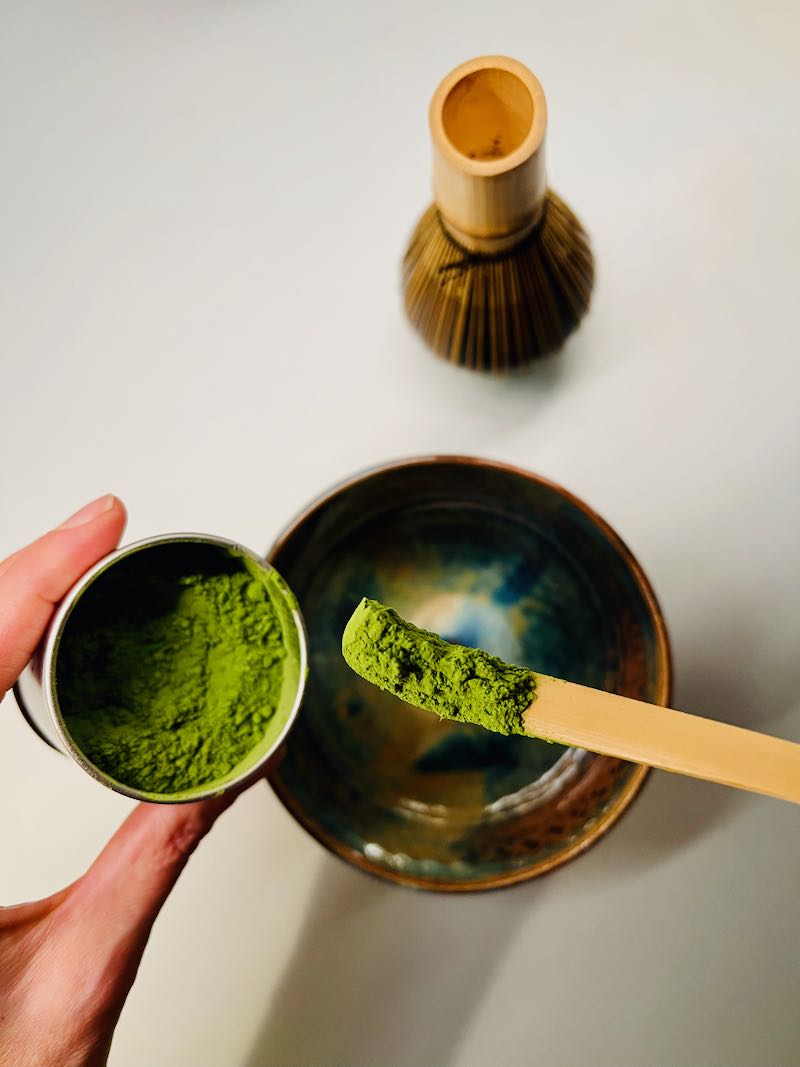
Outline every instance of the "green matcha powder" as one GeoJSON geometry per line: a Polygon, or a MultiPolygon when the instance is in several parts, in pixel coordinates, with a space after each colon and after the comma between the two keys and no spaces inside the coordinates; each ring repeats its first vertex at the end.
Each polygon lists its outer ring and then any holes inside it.
{"type": "Polygon", "coordinates": [[[286,653],[281,626],[264,582],[246,571],[241,561],[218,568],[219,573],[148,573],[135,556],[112,567],[80,597],[69,620],[57,656],[57,693],[66,728],[79,749],[102,771],[129,787],[156,794],[175,794],[224,778],[260,743],[280,701],[286,653]]]}
{"type": "Polygon", "coordinates": [[[522,715],[535,698],[536,676],[531,670],[508,664],[484,651],[453,644],[404,620],[393,610],[373,600],[363,599],[344,630],[342,647],[344,658],[356,673],[407,703],[455,721],[476,724],[502,734],[525,734],[522,715]]]}

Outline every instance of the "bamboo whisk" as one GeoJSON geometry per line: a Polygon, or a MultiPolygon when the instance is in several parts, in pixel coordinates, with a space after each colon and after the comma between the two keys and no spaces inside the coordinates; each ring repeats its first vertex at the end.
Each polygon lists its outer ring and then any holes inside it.
{"type": "Polygon", "coordinates": [[[560,347],[588,308],[593,279],[593,259],[586,234],[570,208],[546,186],[544,144],[547,119],[545,96],[539,82],[525,66],[505,56],[485,56],[466,62],[450,73],[437,88],[430,105],[429,118],[433,150],[433,186],[435,202],[420,219],[404,258],[404,297],[409,318],[433,350],[454,364],[499,373],[519,367],[560,347]]]}

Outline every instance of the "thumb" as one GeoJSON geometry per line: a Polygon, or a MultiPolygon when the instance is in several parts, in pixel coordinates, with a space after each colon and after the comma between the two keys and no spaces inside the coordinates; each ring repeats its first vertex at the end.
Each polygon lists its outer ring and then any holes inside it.
{"type": "Polygon", "coordinates": [[[96,1010],[115,1020],[135,978],[154,921],[195,848],[221,814],[236,799],[236,792],[206,801],[174,805],[141,803],[127,818],[86,873],[67,890],[57,909],[59,940],[69,958],[82,958],[86,974],[90,974],[96,1010]]]}
{"type": "Polygon", "coordinates": [[[115,547],[122,533],[126,518],[125,507],[115,496],[107,495],[86,506],[60,526],[0,564],[0,697],[11,687],[33,654],[51,618],[54,606],[85,571],[115,547]]]}
{"type": "Polygon", "coordinates": [[[151,925],[194,850],[222,812],[232,804],[237,794],[233,792],[209,800],[183,804],[139,804],[120,827],[79,882],[83,907],[88,900],[114,914],[116,922],[129,930],[151,925]]]}
{"type": "Polygon", "coordinates": [[[196,845],[235,796],[230,794],[209,801],[184,805],[139,805],[123,824],[89,870],[73,884],[46,900],[0,911],[0,970],[6,979],[0,1004],[0,1065],[13,1062],[4,1055],[4,1022],[9,1022],[23,1056],[12,1057],[14,1063],[81,1064],[94,1067],[106,1064],[115,1026],[136,975],[154,919],[196,845]]]}

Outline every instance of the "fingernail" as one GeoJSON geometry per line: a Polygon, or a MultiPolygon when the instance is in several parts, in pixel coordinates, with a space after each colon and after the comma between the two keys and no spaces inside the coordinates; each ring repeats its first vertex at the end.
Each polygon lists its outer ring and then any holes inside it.
{"type": "Polygon", "coordinates": [[[114,506],[116,499],[113,494],[106,494],[83,507],[61,524],[61,529],[70,529],[90,523],[109,510],[114,506]]]}

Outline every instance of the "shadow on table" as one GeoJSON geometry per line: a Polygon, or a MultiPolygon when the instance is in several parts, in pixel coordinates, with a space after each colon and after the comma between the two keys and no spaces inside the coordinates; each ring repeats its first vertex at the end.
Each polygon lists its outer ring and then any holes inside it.
{"type": "MultiPolygon", "coordinates": [[[[490,445],[500,434],[504,441],[510,428],[526,426],[541,418],[559,394],[583,368],[587,341],[584,330],[572,335],[562,349],[530,364],[520,370],[506,374],[494,374],[453,366],[429,351],[421,340],[415,345],[413,370],[417,377],[420,389],[442,401],[445,421],[451,418],[470,427],[473,437],[477,436],[490,445]]],[[[396,354],[406,368],[409,357],[406,347],[396,354]]]]}
{"type": "Polygon", "coordinates": [[[495,894],[456,896],[416,892],[379,882],[326,856],[321,864],[304,927],[245,1067],[356,1067],[407,1061],[412,1049],[414,1062],[445,1067],[455,1062],[459,1043],[509,942],[522,909],[529,907],[538,887],[525,886],[495,894]],[[355,1046],[359,1052],[358,1065],[351,1058],[355,1046]]]}

